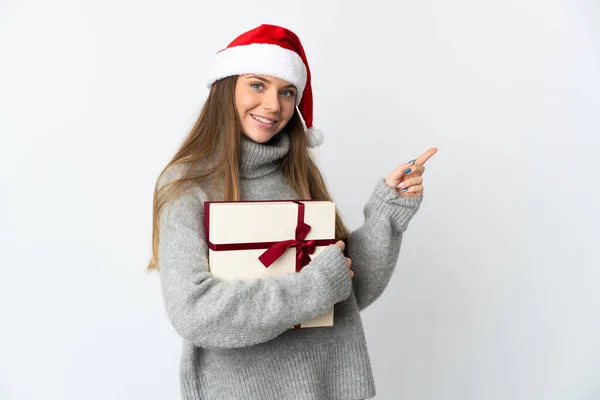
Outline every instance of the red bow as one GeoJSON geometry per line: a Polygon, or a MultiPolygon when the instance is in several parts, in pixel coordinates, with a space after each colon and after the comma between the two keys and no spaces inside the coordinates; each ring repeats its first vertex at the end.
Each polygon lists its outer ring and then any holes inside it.
{"type": "Polygon", "coordinates": [[[296,247],[296,272],[298,272],[311,261],[309,254],[313,254],[317,245],[314,240],[304,240],[311,228],[311,227],[303,222],[299,222],[296,229],[295,239],[278,242],[269,247],[259,258],[259,259],[267,268],[280,257],[288,249],[292,247],[296,247]]]}

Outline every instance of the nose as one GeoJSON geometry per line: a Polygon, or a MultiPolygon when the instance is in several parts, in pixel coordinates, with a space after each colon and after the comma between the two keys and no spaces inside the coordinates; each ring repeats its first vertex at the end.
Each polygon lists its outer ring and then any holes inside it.
{"type": "Polygon", "coordinates": [[[276,91],[272,91],[273,90],[266,92],[263,101],[263,105],[264,109],[274,113],[278,113],[280,111],[281,107],[279,95],[280,94],[276,91]]]}

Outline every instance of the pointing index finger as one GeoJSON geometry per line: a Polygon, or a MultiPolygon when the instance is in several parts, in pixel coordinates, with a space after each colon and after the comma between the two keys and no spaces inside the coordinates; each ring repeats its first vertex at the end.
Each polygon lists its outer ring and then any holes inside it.
{"type": "Polygon", "coordinates": [[[436,153],[438,149],[436,148],[430,148],[430,149],[426,151],[420,156],[419,156],[415,162],[415,164],[419,164],[423,165],[427,161],[436,153]]]}

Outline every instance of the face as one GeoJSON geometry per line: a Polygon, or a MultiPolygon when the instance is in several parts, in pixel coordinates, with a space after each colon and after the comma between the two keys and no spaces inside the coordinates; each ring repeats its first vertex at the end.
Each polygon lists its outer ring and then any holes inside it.
{"type": "Polygon", "coordinates": [[[241,122],[243,135],[258,143],[264,143],[268,141],[283,129],[291,118],[295,109],[295,104],[297,93],[296,87],[288,82],[280,79],[264,75],[240,75],[237,81],[235,89],[235,104],[241,122]]]}

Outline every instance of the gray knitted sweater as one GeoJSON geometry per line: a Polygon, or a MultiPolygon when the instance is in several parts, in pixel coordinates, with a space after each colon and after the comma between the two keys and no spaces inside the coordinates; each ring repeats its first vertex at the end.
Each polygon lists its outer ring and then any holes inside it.
{"type": "MultiPolygon", "coordinates": [[[[160,278],[166,313],[175,330],[184,339],[179,373],[183,400],[287,400],[365,399],[375,397],[375,385],[361,319],[359,312],[379,297],[389,282],[397,262],[403,233],[420,205],[422,197],[402,198],[380,178],[364,209],[365,223],[350,235],[346,249],[356,276],[350,278],[343,253],[334,244],[328,247],[299,272],[276,278],[268,277],[245,281],[223,281],[212,276],[208,269],[208,253],[203,224],[203,201],[223,199],[218,184],[195,184],[163,208],[160,215],[159,254],[160,278]],[[334,327],[287,329],[292,325],[321,315],[334,306],[334,327]]],[[[241,191],[243,200],[286,199],[300,199],[287,184],[280,168],[281,159],[289,152],[290,142],[288,133],[281,133],[265,144],[256,143],[242,136],[240,159],[241,191]]],[[[159,178],[159,186],[177,177],[181,169],[174,166],[159,178]]]]}

